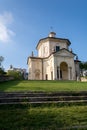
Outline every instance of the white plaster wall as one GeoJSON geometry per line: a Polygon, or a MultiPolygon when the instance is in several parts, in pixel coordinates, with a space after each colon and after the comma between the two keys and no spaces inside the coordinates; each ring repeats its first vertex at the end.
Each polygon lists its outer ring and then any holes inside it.
{"type": "Polygon", "coordinates": [[[38,50],[38,57],[48,57],[49,55],[49,41],[42,43],[39,49],[38,50]]]}
{"type": "Polygon", "coordinates": [[[38,70],[40,71],[40,80],[42,80],[42,61],[39,59],[32,59],[31,62],[31,64],[29,64],[29,68],[31,71],[29,75],[29,76],[28,80],[29,79],[35,80],[36,79],[35,75],[35,71],[38,70]]]}
{"type": "Polygon", "coordinates": [[[51,41],[47,41],[47,42],[42,43],[38,50],[38,57],[48,57],[53,51],[56,46],[60,46],[60,49],[64,48],[68,49],[68,46],[66,42],[61,43],[63,42],[59,42],[53,41],[55,42],[51,41]]]}
{"type": "Polygon", "coordinates": [[[32,77],[32,64],[31,59],[29,59],[28,64],[28,79],[30,79],[31,81],[32,77]]]}
{"type": "Polygon", "coordinates": [[[40,71],[40,80],[46,80],[46,73],[48,76],[48,80],[51,80],[52,79],[51,74],[51,70],[53,73],[53,80],[57,79],[57,67],[59,66],[60,68],[60,64],[63,62],[66,62],[68,66],[68,68],[71,67],[72,69],[72,80],[76,80],[75,68],[74,57],[72,57],[64,56],[66,57],[62,56],[57,56],[59,55],[56,56],[52,55],[48,58],[43,60],[43,73],[42,72],[42,60],[40,59],[30,59],[29,61],[29,65],[30,73],[28,78],[34,80],[35,80],[35,70],[39,69],[40,71]],[[43,76],[41,75],[43,74],[43,76]]]}
{"type": "MultiPolygon", "coordinates": [[[[51,57],[47,58],[49,59],[44,59],[43,62],[43,80],[46,80],[46,73],[48,76],[48,80],[51,80],[51,70],[53,73],[53,80],[57,79],[57,67],[59,66],[60,68],[60,64],[63,62],[66,62],[68,66],[68,68],[71,67],[72,69],[72,80],[76,80],[75,73],[75,64],[73,58],[74,57],[65,57],[55,56],[55,58],[52,54],[51,57]]],[[[39,59],[32,59],[31,61],[30,59],[29,65],[30,73],[28,79],[36,80],[35,79],[35,70],[39,69],[40,71],[40,80],[42,80],[42,61],[39,59]]]]}
{"type": "Polygon", "coordinates": [[[46,73],[48,76],[48,80],[51,80],[51,71],[54,71],[53,56],[49,57],[48,59],[44,59],[43,64],[43,77],[45,81],[46,79],[46,73]]]}
{"type": "Polygon", "coordinates": [[[50,55],[56,46],[60,46],[60,49],[64,48],[68,49],[68,47],[67,43],[56,42],[52,42],[52,40],[49,44],[50,48],[49,47],[50,51],[49,49],[50,53],[49,51],[50,55]]]}

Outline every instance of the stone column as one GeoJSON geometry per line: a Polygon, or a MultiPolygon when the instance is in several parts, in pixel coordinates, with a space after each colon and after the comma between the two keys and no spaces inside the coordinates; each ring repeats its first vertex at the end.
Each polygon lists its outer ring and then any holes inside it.
{"type": "Polygon", "coordinates": [[[72,71],[71,73],[72,68],[70,67],[68,67],[68,79],[71,80],[72,78],[72,71]]]}
{"type": "Polygon", "coordinates": [[[57,80],[57,67],[55,65],[55,75],[54,80],[57,80]]]}
{"type": "Polygon", "coordinates": [[[70,81],[70,67],[68,67],[68,78],[70,81]]]}
{"type": "Polygon", "coordinates": [[[70,78],[72,81],[72,67],[70,67],[70,78]]]}
{"type": "Polygon", "coordinates": [[[59,79],[60,81],[60,67],[58,67],[59,79]]]}

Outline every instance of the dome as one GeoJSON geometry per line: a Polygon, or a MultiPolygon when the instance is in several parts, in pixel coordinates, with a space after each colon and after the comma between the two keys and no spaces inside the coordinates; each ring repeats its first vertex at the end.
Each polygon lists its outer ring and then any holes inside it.
{"type": "Polygon", "coordinates": [[[50,32],[49,35],[49,37],[55,37],[56,33],[54,32],[50,32]]]}

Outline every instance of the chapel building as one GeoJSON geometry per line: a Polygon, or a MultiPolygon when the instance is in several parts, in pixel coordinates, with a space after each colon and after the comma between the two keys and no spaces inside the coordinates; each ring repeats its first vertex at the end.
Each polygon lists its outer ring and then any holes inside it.
{"type": "Polygon", "coordinates": [[[80,75],[79,62],[80,62],[77,57],[76,54],[73,53],[72,50],[69,49],[69,47],[71,43],[68,39],[62,38],[57,38],[55,32],[50,32],[49,36],[45,38],[39,40],[38,44],[37,44],[36,48],[38,52],[38,56],[37,57],[33,56],[33,54],[32,52],[32,56],[29,56],[27,61],[28,65],[29,72],[28,75],[28,79],[31,80],[75,80],[80,79],[80,75]]]}

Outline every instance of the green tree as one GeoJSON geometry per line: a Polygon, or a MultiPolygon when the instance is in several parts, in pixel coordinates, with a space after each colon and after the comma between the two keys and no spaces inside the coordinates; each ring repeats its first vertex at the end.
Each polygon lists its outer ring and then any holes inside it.
{"type": "Polygon", "coordinates": [[[2,56],[0,56],[0,66],[1,68],[1,64],[4,60],[4,57],[2,56]]]}
{"type": "Polygon", "coordinates": [[[87,62],[85,62],[84,65],[85,70],[87,70],[87,62]]]}
{"type": "Polygon", "coordinates": [[[87,61],[85,62],[81,62],[80,65],[80,69],[82,70],[84,70],[82,69],[87,70],[87,61]]]}
{"type": "Polygon", "coordinates": [[[10,70],[7,72],[7,75],[14,77],[14,79],[18,79],[19,80],[23,79],[22,76],[21,72],[20,71],[10,70]]]}
{"type": "Polygon", "coordinates": [[[3,70],[5,69],[0,68],[0,75],[3,75],[7,73],[3,70]]]}
{"type": "Polygon", "coordinates": [[[3,68],[2,63],[4,61],[4,57],[2,56],[0,56],[0,75],[2,75],[6,74],[6,73],[3,68]]]}
{"type": "Polygon", "coordinates": [[[80,62],[80,68],[81,70],[84,69],[84,63],[82,62],[80,62]]]}

